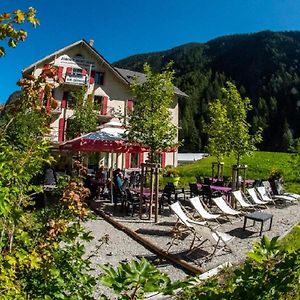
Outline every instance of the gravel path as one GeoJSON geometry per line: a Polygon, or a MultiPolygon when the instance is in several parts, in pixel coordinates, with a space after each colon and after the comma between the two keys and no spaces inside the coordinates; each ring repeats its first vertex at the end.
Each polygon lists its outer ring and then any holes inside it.
{"type": "MultiPolygon", "coordinates": [[[[109,242],[101,247],[99,253],[93,260],[93,264],[110,264],[115,267],[120,262],[145,257],[155,263],[160,270],[168,274],[172,280],[184,279],[188,274],[178,267],[171,264],[167,261],[158,259],[156,255],[152,253],[143,246],[128,236],[122,231],[118,230],[100,217],[97,218],[86,223],[86,227],[95,236],[95,240],[87,245],[87,249],[88,253],[95,249],[97,240],[107,233],[109,236],[109,242]]],[[[186,260],[186,261],[199,266],[206,271],[211,269],[225,262],[237,263],[243,261],[246,257],[246,252],[251,250],[253,242],[259,241],[261,237],[259,236],[260,222],[253,227],[249,227],[244,231],[242,230],[244,218],[240,218],[231,222],[224,222],[218,227],[218,231],[226,232],[235,237],[235,238],[230,244],[234,254],[222,252],[217,254],[210,262],[205,259],[212,250],[211,246],[207,243],[203,244],[200,249],[187,258],[186,253],[190,244],[191,236],[187,236],[184,240],[180,240],[177,245],[173,245],[170,252],[175,255],[186,260]]],[[[172,238],[170,232],[177,219],[166,207],[157,224],[147,220],[139,220],[136,215],[133,217],[122,214],[117,210],[114,214],[113,218],[131,229],[162,249],[166,251],[172,238]]],[[[271,206],[263,211],[273,214],[273,222],[272,229],[263,233],[270,238],[283,235],[300,221],[300,203],[295,204],[282,207],[277,207],[271,206]]],[[[106,205],[104,209],[109,213],[112,213],[110,205],[106,205]]],[[[263,228],[268,229],[268,220],[263,228]]],[[[98,290],[105,290],[100,285],[98,290]]],[[[96,273],[101,272],[98,267],[96,273]]]]}

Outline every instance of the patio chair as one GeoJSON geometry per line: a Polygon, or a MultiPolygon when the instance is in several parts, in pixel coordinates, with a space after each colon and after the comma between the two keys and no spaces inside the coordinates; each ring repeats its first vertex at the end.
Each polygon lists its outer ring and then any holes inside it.
{"type": "Polygon", "coordinates": [[[131,215],[133,216],[136,209],[139,208],[140,202],[140,200],[138,196],[134,194],[128,189],[126,189],[126,210],[128,214],[131,207],[131,215]]]}
{"type": "Polygon", "coordinates": [[[216,221],[219,224],[218,218],[220,217],[220,214],[214,214],[210,213],[201,201],[199,197],[193,197],[195,198],[190,198],[189,200],[196,211],[202,218],[202,219],[207,221],[212,220],[216,221]]]}
{"type": "Polygon", "coordinates": [[[197,183],[189,183],[190,193],[190,197],[192,197],[190,198],[195,197],[200,195],[200,190],[198,188],[197,183]]]}
{"type": "Polygon", "coordinates": [[[256,205],[252,204],[248,202],[246,196],[241,190],[237,190],[232,192],[232,195],[237,202],[241,208],[241,209],[246,210],[254,210],[256,209],[256,205]]]}
{"type": "Polygon", "coordinates": [[[250,197],[250,200],[258,206],[266,208],[268,208],[267,205],[270,202],[263,201],[259,199],[257,194],[255,190],[255,188],[250,188],[246,190],[250,197]]]}
{"type": "Polygon", "coordinates": [[[229,219],[228,216],[232,216],[241,217],[243,213],[232,208],[229,205],[224,199],[222,196],[221,197],[213,198],[212,199],[212,200],[222,212],[222,214],[229,219]]]}
{"type": "Polygon", "coordinates": [[[201,226],[199,232],[203,239],[201,246],[204,242],[209,241],[213,247],[213,252],[208,256],[208,260],[212,260],[213,257],[219,252],[223,250],[229,253],[233,253],[232,249],[230,248],[229,243],[234,240],[235,237],[223,232],[217,231],[207,226],[201,226]]]}
{"type": "Polygon", "coordinates": [[[205,225],[206,223],[205,221],[201,222],[195,221],[189,218],[183,210],[183,209],[179,202],[178,201],[170,205],[171,212],[172,210],[178,218],[177,221],[172,230],[173,236],[173,238],[167,251],[168,252],[174,243],[175,240],[182,237],[183,233],[192,233],[193,237],[193,239],[189,249],[189,253],[193,248],[194,244],[196,240],[201,241],[201,236],[198,235],[194,225],[205,225]]]}
{"type": "MultiPolygon", "coordinates": [[[[227,233],[216,231],[206,226],[206,222],[197,222],[187,217],[178,201],[170,205],[171,210],[177,215],[179,221],[185,226],[187,230],[191,231],[193,235],[193,240],[189,249],[188,254],[193,252],[198,249],[204,242],[209,241],[213,245],[214,249],[212,255],[211,253],[209,257],[211,260],[218,250],[226,250],[232,253],[232,249],[227,244],[235,238],[227,233]],[[193,248],[196,238],[200,241],[199,245],[193,248]],[[220,243],[224,243],[221,247],[220,243]],[[199,226],[193,226],[197,224],[199,226]]],[[[174,237],[170,247],[169,247],[167,251],[171,248],[176,237],[174,237]]]]}
{"type": "Polygon", "coordinates": [[[276,180],[272,183],[271,181],[271,186],[274,196],[283,196],[290,197],[292,202],[293,199],[296,200],[300,199],[300,194],[293,193],[287,192],[284,191],[284,188],[282,184],[279,180],[276,180]]]}
{"type": "Polygon", "coordinates": [[[255,188],[257,191],[259,196],[261,197],[261,200],[266,201],[273,201],[276,206],[276,204],[277,201],[282,202],[286,204],[286,202],[293,202],[297,200],[293,197],[285,195],[277,195],[271,194],[269,189],[267,189],[266,185],[255,188]]]}
{"type": "Polygon", "coordinates": [[[259,186],[255,188],[257,189],[256,190],[258,194],[258,195],[262,201],[274,203],[272,204],[276,205],[276,201],[286,201],[289,199],[284,199],[284,197],[280,198],[281,197],[272,197],[271,195],[265,187],[266,186],[259,186]]]}

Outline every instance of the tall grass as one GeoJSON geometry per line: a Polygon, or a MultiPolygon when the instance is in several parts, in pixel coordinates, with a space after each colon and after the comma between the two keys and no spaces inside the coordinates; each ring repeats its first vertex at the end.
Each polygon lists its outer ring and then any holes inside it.
{"type": "MultiPolygon", "coordinates": [[[[246,164],[248,167],[246,173],[246,177],[252,179],[268,179],[272,170],[274,169],[278,170],[282,173],[285,183],[285,187],[287,191],[300,192],[300,182],[298,166],[295,165],[291,153],[267,152],[260,152],[258,151],[253,153],[253,155],[249,157],[244,157],[241,164],[246,164]]],[[[210,177],[212,174],[212,162],[217,162],[215,157],[210,156],[193,163],[180,166],[178,168],[181,179],[180,184],[187,187],[189,182],[196,182],[196,176],[210,177]]],[[[236,163],[233,157],[224,158],[224,176],[232,177],[232,166],[236,163]]]]}

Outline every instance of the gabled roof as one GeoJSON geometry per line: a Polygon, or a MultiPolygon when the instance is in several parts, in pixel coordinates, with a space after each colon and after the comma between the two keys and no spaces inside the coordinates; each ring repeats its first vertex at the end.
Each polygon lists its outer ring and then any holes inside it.
{"type": "Polygon", "coordinates": [[[131,83],[128,81],[113,67],[111,65],[96,49],[89,44],[86,40],[83,39],[76,42],[58,50],[47,56],[35,62],[28,67],[23,69],[21,73],[25,74],[32,71],[35,67],[37,65],[41,64],[45,61],[50,60],[55,58],[55,56],[58,56],[62,54],[70,49],[79,45],[83,45],[84,46],[89,50],[100,60],[114,73],[124,82],[127,84],[131,83]]]}
{"type": "MultiPolygon", "coordinates": [[[[46,61],[50,60],[54,60],[56,56],[58,56],[62,54],[70,49],[79,45],[83,45],[90,51],[100,60],[120,79],[126,84],[128,85],[133,82],[134,78],[137,77],[139,82],[142,83],[146,81],[146,76],[142,73],[120,68],[114,68],[96,49],[89,44],[86,40],[83,39],[76,42],[58,50],[47,56],[35,62],[26,68],[22,69],[22,73],[25,74],[32,71],[37,65],[41,64],[46,61]]],[[[175,94],[179,96],[187,97],[189,96],[176,87],[174,87],[175,94]]]]}
{"type": "MultiPolygon", "coordinates": [[[[146,81],[146,76],[144,73],[133,71],[127,69],[115,68],[124,78],[131,83],[132,83],[135,78],[137,78],[138,82],[142,84],[143,83],[146,81]]],[[[175,85],[174,90],[175,94],[179,96],[188,97],[188,95],[183,92],[178,88],[175,85]]]]}

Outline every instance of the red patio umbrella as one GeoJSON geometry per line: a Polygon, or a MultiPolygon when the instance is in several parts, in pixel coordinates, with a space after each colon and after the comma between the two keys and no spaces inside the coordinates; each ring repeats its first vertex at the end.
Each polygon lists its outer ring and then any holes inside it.
{"type": "Polygon", "coordinates": [[[145,152],[149,151],[149,148],[138,144],[127,141],[125,139],[123,136],[125,129],[124,128],[110,127],[105,127],[97,131],[89,133],[71,140],[67,141],[60,146],[60,150],[67,150],[87,152],[105,152],[124,153],[128,152],[132,153],[145,152]]]}

